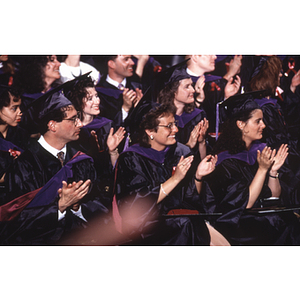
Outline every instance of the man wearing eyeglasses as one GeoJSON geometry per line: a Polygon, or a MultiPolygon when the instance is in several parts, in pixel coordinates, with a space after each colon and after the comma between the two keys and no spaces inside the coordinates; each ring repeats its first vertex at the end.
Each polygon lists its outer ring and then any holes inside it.
{"type": "Polygon", "coordinates": [[[0,243],[7,244],[50,244],[58,242],[67,232],[71,232],[75,228],[84,227],[89,219],[98,214],[108,213],[108,209],[101,202],[101,198],[95,198],[90,190],[92,181],[96,180],[96,174],[92,159],[87,157],[78,161],[78,151],[67,144],[79,138],[80,128],[83,126],[78,113],[70,101],[60,92],[55,92],[43,101],[39,116],[40,129],[41,136],[37,141],[33,141],[27,151],[15,161],[13,169],[6,176],[9,191],[10,199],[14,199],[20,196],[43,187],[54,180],[54,184],[39,201],[34,198],[11,224],[8,228],[8,232],[0,232],[0,243]],[[63,180],[55,177],[62,173],[62,168],[70,175],[63,180]],[[46,198],[53,192],[55,196],[47,200],[46,198]],[[75,157],[76,163],[72,163],[75,157]],[[15,229],[10,233],[11,228],[15,229]]]}

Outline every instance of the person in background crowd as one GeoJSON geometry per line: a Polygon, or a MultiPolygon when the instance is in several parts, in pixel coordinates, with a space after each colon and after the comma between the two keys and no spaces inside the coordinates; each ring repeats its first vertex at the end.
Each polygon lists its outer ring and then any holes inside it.
{"type": "Polygon", "coordinates": [[[97,181],[96,185],[102,198],[106,200],[106,206],[111,209],[114,174],[113,170],[117,159],[119,155],[118,150],[118,146],[124,137],[125,131],[123,127],[120,127],[114,134],[114,125],[112,121],[103,117],[99,116],[100,112],[99,106],[100,102],[100,99],[94,85],[93,79],[89,76],[80,76],[64,93],[73,104],[76,110],[81,113],[81,121],[83,125],[80,131],[79,139],[70,143],[72,145],[81,151],[87,154],[93,158],[95,167],[97,172],[97,181]]]}
{"type": "MultiPolygon", "coordinates": [[[[68,143],[78,139],[82,123],[75,108],[70,101],[59,92],[50,92],[38,99],[42,102],[39,114],[39,122],[42,136],[37,140],[33,140],[30,146],[14,161],[12,166],[4,177],[7,188],[7,206],[12,208],[7,209],[7,214],[16,209],[23,208],[13,220],[1,223],[1,244],[19,244],[24,245],[33,244],[42,245],[56,243],[68,233],[77,228],[84,228],[94,215],[107,215],[111,212],[103,205],[99,196],[94,194],[92,184],[96,179],[96,172],[91,158],[87,155],[78,153],[77,149],[72,148],[68,143]],[[31,199],[26,195],[31,195],[37,192],[42,194],[37,194],[31,199]],[[18,205],[14,205],[17,198],[18,205]]],[[[5,215],[2,210],[1,218],[5,215]]]]}
{"type": "Polygon", "coordinates": [[[33,55],[24,57],[19,70],[15,79],[14,86],[22,92],[22,105],[21,107],[23,114],[20,126],[29,131],[32,137],[39,137],[38,125],[36,121],[38,117],[34,113],[38,111],[38,107],[30,107],[33,101],[47,92],[52,88],[59,85],[61,77],[59,71],[60,63],[57,59],[56,55],[33,55]]]}
{"type": "MultiPolygon", "coordinates": [[[[208,132],[210,136],[215,137],[216,131],[218,135],[218,128],[215,127],[218,123],[216,120],[216,104],[221,102],[238,92],[240,88],[241,82],[240,78],[237,74],[239,73],[242,62],[242,56],[236,55],[229,65],[228,72],[222,77],[209,74],[215,69],[215,61],[218,57],[214,55],[187,55],[186,58],[190,58],[187,62],[187,68],[186,70],[193,80],[196,94],[195,101],[196,105],[205,111],[209,122],[209,127],[208,132]],[[203,82],[205,83],[203,88],[203,82]]],[[[209,139],[209,142],[212,148],[214,143],[214,139],[209,139]]]]}
{"type": "Polygon", "coordinates": [[[140,125],[140,142],[121,153],[117,164],[116,175],[116,198],[121,216],[131,209],[140,213],[122,223],[122,229],[125,233],[136,237],[127,244],[144,245],[207,245],[216,243],[215,237],[218,237],[218,243],[229,244],[218,232],[205,222],[202,216],[182,216],[164,217],[171,209],[183,208],[196,210],[200,204],[197,200],[201,191],[202,177],[212,171],[217,160],[217,156],[208,156],[198,165],[195,174],[191,169],[193,158],[188,147],[176,142],[175,136],[177,129],[174,116],[175,108],[171,105],[161,105],[149,111],[140,125]]]}
{"type": "Polygon", "coordinates": [[[208,123],[205,112],[201,109],[195,107],[194,100],[194,93],[195,91],[192,85],[193,83],[189,74],[182,68],[175,68],[166,82],[165,87],[160,92],[157,100],[161,105],[166,103],[174,105],[176,108],[176,113],[175,118],[178,123],[178,131],[175,138],[180,142],[190,147],[194,154],[198,154],[203,159],[206,155],[206,144],[205,137],[208,126],[208,123]]]}
{"type": "Polygon", "coordinates": [[[67,55],[65,59],[61,63],[59,70],[61,77],[61,82],[63,83],[67,81],[71,80],[82,75],[86,73],[91,72],[90,75],[96,85],[99,82],[100,78],[100,74],[98,70],[89,64],[84,62],[80,60],[81,55],[67,55]]]}
{"type": "Polygon", "coordinates": [[[222,233],[229,242],[233,245],[299,245],[299,223],[293,212],[277,212],[266,214],[255,214],[255,209],[265,205],[268,199],[281,198],[281,183],[278,174],[288,155],[288,148],[286,144],[282,144],[277,151],[260,142],[265,125],[263,121],[263,112],[251,96],[242,96],[233,98],[227,99],[227,103],[222,107],[226,107],[227,119],[224,124],[222,132],[214,147],[214,153],[218,155],[218,160],[215,170],[204,179],[206,184],[204,188],[206,200],[203,201],[206,212],[218,212],[223,214],[212,222],[213,226],[222,233]],[[252,209],[252,213],[248,211],[252,209]]]}
{"type": "Polygon", "coordinates": [[[18,69],[18,66],[16,62],[7,55],[0,55],[0,84],[10,86],[12,86],[14,81],[14,77],[18,69]]]}

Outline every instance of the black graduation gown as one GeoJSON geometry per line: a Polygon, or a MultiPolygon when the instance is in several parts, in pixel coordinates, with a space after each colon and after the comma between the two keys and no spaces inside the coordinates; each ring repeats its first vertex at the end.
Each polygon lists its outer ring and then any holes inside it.
{"type": "MultiPolygon", "coordinates": [[[[11,142],[18,147],[24,150],[27,149],[28,146],[30,141],[30,136],[28,132],[22,128],[18,126],[12,127],[13,126],[9,126],[5,140],[11,142]]],[[[0,134],[0,138],[4,138],[1,133],[0,134]]]]}
{"type": "MultiPolygon", "coordinates": [[[[191,113],[187,113],[183,112],[182,116],[175,115],[175,120],[179,121],[178,122],[178,132],[176,133],[176,137],[177,141],[185,145],[188,141],[191,133],[195,126],[202,120],[206,117],[206,113],[201,109],[195,108],[191,113]]],[[[195,147],[192,149],[193,153],[198,153],[198,142],[195,147]]]]}
{"type": "Polygon", "coordinates": [[[277,149],[281,146],[280,145],[285,143],[289,145],[289,151],[291,154],[291,150],[295,154],[299,154],[297,150],[296,141],[292,139],[288,131],[286,122],[284,114],[277,100],[272,98],[269,99],[265,98],[260,99],[254,99],[259,105],[262,110],[263,114],[263,120],[266,126],[263,132],[263,136],[262,141],[267,143],[270,146],[277,149]]]}
{"type": "MultiPolygon", "coordinates": [[[[104,117],[113,121],[116,129],[120,127],[125,127],[125,120],[122,119],[123,92],[123,91],[110,84],[106,81],[100,81],[99,86],[95,87],[98,93],[100,98],[100,116],[104,117]]],[[[131,143],[130,137],[130,133],[127,126],[127,131],[126,138],[123,139],[119,145],[119,152],[126,148],[129,143],[131,143]]],[[[142,89],[142,86],[138,83],[133,82],[127,79],[126,88],[133,89],[138,88],[142,89]]],[[[133,111],[133,106],[128,113],[129,114],[133,111]]]]}
{"type": "MultiPolygon", "coordinates": [[[[138,210],[137,217],[133,220],[139,224],[135,230],[131,229],[129,233],[134,239],[131,244],[142,245],[209,245],[210,238],[206,224],[201,216],[188,216],[162,217],[172,209],[181,208],[193,209],[197,208],[199,198],[195,188],[195,183],[190,174],[162,201],[157,205],[157,201],[161,184],[171,177],[173,168],[177,165],[181,155],[186,156],[190,154],[189,148],[179,143],[178,143],[160,152],[150,148],[145,148],[135,145],[129,148],[120,155],[116,171],[116,197],[120,214],[121,216],[130,210],[138,210]]],[[[123,221],[123,229],[127,230],[128,226],[132,220],[123,221]]]]}
{"type": "MultiPolygon", "coordinates": [[[[254,214],[246,209],[249,197],[249,187],[256,173],[258,166],[256,161],[257,149],[263,150],[265,144],[255,143],[249,151],[244,151],[236,155],[230,155],[227,151],[223,152],[218,155],[218,164],[214,172],[206,176],[205,187],[205,199],[203,203],[204,208],[207,213],[218,212],[223,214],[212,221],[215,228],[224,235],[231,245],[298,245],[300,241],[299,236],[299,223],[295,215],[291,212],[281,212],[261,214],[254,214]]],[[[258,198],[253,207],[260,207],[260,199],[271,197],[271,192],[266,181],[258,198]]]]}
{"type": "Polygon", "coordinates": [[[279,103],[282,108],[285,118],[287,125],[288,131],[292,138],[293,139],[298,140],[298,149],[300,149],[300,141],[299,143],[300,137],[300,88],[298,85],[296,88],[295,94],[290,91],[289,85],[282,95],[283,101],[279,101],[279,103]]]}
{"type": "MultiPolygon", "coordinates": [[[[113,121],[117,128],[124,125],[122,118],[123,93],[123,91],[112,85],[106,81],[100,81],[100,82],[96,89],[99,94],[100,98],[100,116],[104,117],[113,121]]],[[[129,88],[130,90],[134,90],[138,88],[142,89],[142,85],[139,83],[133,82],[127,78],[126,84],[126,88],[129,88]]]]}
{"type": "MultiPolygon", "coordinates": [[[[216,124],[216,104],[220,102],[224,101],[224,90],[226,85],[228,81],[222,77],[208,74],[205,74],[205,81],[204,90],[205,98],[200,107],[206,112],[206,117],[209,121],[208,136],[208,142],[212,148],[215,142],[216,124]]],[[[195,84],[199,77],[190,76],[195,84]]]]}
{"type": "Polygon", "coordinates": [[[21,104],[22,118],[21,117],[20,127],[21,127],[31,134],[35,134],[39,132],[39,125],[37,121],[38,119],[38,114],[40,110],[39,108],[40,104],[37,100],[37,102],[34,101],[43,95],[43,93],[38,93],[32,94],[24,93],[21,97],[22,101],[21,104]]]}
{"type": "Polygon", "coordinates": [[[266,126],[263,132],[263,137],[261,141],[265,142],[272,148],[278,149],[283,144],[288,144],[289,150],[289,154],[280,172],[281,179],[283,184],[282,187],[284,189],[286,205],[291,204],[300,204],[300,196],[298,190],[300,187],[300,153],[297,148],[297,143],[291,136],[288,131],[288,130],[283,112],[276,99],[271,99],[264,98],[255,100],[260,106],[263,112],[263,120],[266,126]]]}
{"type": "MultiPolygon", "coordinates": [[[[2,178],[10,168],[15,158],[10,151],[11,150],[15,150],[22,154],[23,150],[7,140],[0,137],[0,178],[2,178]]],[[[1,205],[7,202],[6,187],[5,182],[1,182],[0,185],[0,205],[1,205]]]]}
{"type": "MultiPolygon", "coordinates": [[[[58,197],[56,196],[46,205],[38,204],[33,207],[26,207],[14,220],[0,223],[0,234],[1,244],[16,245],[30,245],[34,244],[39,245],[46,245],[56,243],[75,229],[86,227],[87,223],[67,209],[65,218],[58,222],[58,197]]],[[[60,161],[49,153],[35,141],[26,152],[25,150],[20,157],[15,160],[12,167],[6,175],[5,179],[8,197],[7,201],[11,200],[42,187],[61,169],[60,161]]],[[[109,213],[106,207],[102,204],[100,199],[93,192],[93,187],[89,194],[84,197],[81,201],[81,209],[84,217],[88,222],[97,216],[109,213]]],[[[93,183],[96,178],[96,173],[92,161],[86,159],[77,163],[72,165],[72,177],[68,178],[68,182],[91,179],[93,183]]],[[[78,151],[68,146],[65,162],[69,161],[78,151]]],[[[61,180],[58,184],[61,186],[61,180]]]]}
{"type": "MultiPolygon", "coordinates": [[[[5,140],[0,132],[0,179],[10,167],[13,162],[14,158],[8,151],[9,149],[14,150],[18,150],[16,151],[22,152],[28,147],[29,141],[29,134],[19,126],[13,127],[9,126],[5,140]]],[[[5,183],[0,183],[0,205],[6,202],[6,192],[5,183]]]]}
{"type": "Polygon", "coordinates": [[[70,143],[72,145],[77,149],[83,152],[92,157],[94,161],[94,165],[97,173],[97,179],[94,183],[95,187],[98,191],[99,195],[103,198],[103,202],[108,209],[111,210],[112,198],[113,185],[114,177],[113,168],[110,157],[107,145],[107,139],[110,130],[113,126],[113,122],[103,117],[97,116],[91,123],[87,125],[82,127],[80,133],[78,140],[70,143]],[[99,151],[94,139],[90,133],[92,130],[96,131],[97,136],[100,149],[99,151]]]}

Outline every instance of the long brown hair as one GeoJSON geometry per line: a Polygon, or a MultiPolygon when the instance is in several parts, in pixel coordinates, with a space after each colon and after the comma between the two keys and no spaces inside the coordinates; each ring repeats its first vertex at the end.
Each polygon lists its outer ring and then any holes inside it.
{"type": "Polygon", "coordinates": [[[261,90],[266,90],[266,95],[271,96],[275,95],[276,88],[278,85],[278,79],[282,68],[282,64],[281,59],[276,56],[270,56],[265,62],[262,66],[261,70],[250,80],[249,84],[250,88],[252,91],[261,90]]]}

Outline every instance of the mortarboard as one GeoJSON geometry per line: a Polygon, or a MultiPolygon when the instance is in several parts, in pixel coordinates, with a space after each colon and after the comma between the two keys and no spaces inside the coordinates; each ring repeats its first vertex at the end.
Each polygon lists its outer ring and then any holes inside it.
{"type": "MultiPolygon", "coordinates": [[[[39,119],[43,119],[45,116],[54,111],[58,109],[69,105],[73,105],[71,101],[64,96],[60,91],[55,91],[57,92],[49,92],[49,93],[43,102],[40,103],[40,110],[38,116],[39,119]]],[[[46,94],[42,96],[42,97],[46,95],[46,94]]]]}
{"type": "Polygon", "coordinates": [[[78,76],[71,80],[64,83],[62,87],[64,95],[68,98],[70,95],[72,91],[76,86],[79,82],[87,78],[92,71],[90,71],[82,75],[78,76]]]}
{"type": "Polygon", "coordinates": [[[248,92],[241,94],[237,94],[230,97],[221,103],[219,107],[221,116],[222,116],[223,120],[220,120],[224,122],[226,118],[227,119],[234,117],[245,111],[250,111],[254,109],[260,108],[260,106],[253,100],[255,99],[259,99],[263,97],[264,95],[265,90],[260,90],[258,91],[254,91],[248,92]]]}
{"type": "Polygon", "coordinates": [[[189,59],[187,59],[179,63],[164,70],[157,74],[157,76],[156,80],[160,81],[160,83],[164,85],[164,87],[169,84],[183,79],[190,78],[190,76],[186,71],[186,64],[189,59]]]}
{"type": "Polygon", "coordinates": [[[124,121],[124,125],[127,131],[131,132],[130,133],[132,144],[136,143],[137,141],[138,134],[139,130],[139,125],[141,122],[145,114],[147,114],[151,109],[157,105],[159,104],[157,103],[152,101],[151,98],[151,87],[148,87],[148,88],[143,95],[139,102],[129,113],[127,117],[124,121]]]}
{"type": "Polygon", "coordinates": [[[261,98],[264,96],[265,90],[261,90],[257,91],[247,92],[242,94],[238,94],[234,95],[223,101],[216,104],[216,140],[218,139],[219,129],[221,124],[225,122],[226,120],[238,115],[238,114],[247,110],[251,111],[256,108],[260,108],[260,106],[253,100],[257,98],[261,98]]]}
{"type": "Polygon", "coordinates": [[[187,59],[177,64],[165,69],[160,72],[155,74],[156,75],[154,79],[155,89],[157,93],[169,84],[173,82],[192,77],[186,72],[186,64],[189,59],[187,59]]]}

